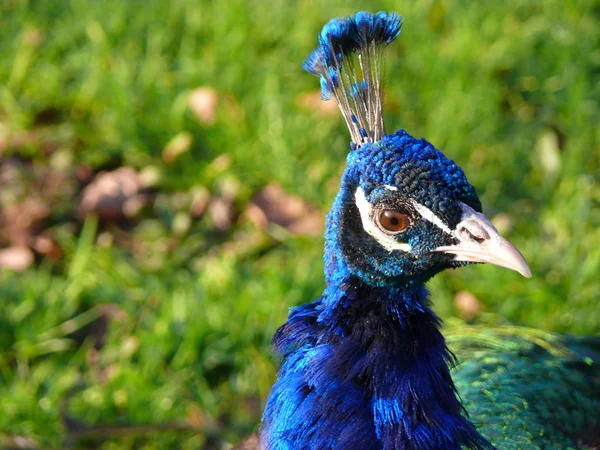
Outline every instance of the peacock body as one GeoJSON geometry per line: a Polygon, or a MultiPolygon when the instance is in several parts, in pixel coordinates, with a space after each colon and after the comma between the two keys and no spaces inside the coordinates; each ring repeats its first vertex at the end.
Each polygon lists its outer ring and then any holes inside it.
{"type": "Polygon", "coordinates": [[[339,193],[327,218],[325,253],[326,290],[317,301],[291,309],[288,320],[274,336],[274,349],[281,358],[281,366],[264,411],[261,429],[261,447],[268,450],[309,449],[563,449],[592,447],[600,420],[600,338],[578,338],[519,328],[453,325],[444,339],[424,286],[427,280],[444,269],[475,263],[491,263],[512,269],[529,278],[529,267],[518,250],[503,238],[483,214],[480,200],[460,167],[424,139],[416,139],[403,130],[385,135],[382,116],[383,51],[400,34],[402,22],[397,14],[360,12],[349,18],[331,20],[319,35],[319,47],[306,59],[305,68],[320,78],[323,98],[335,98],[353,138],[339,193]]]}
{"type": "Polygon", "coordinates": [[[459,356],[460,362],[455,368],[453,377],[465,407],[480,433],[484,436],[498,449],[517,450],[552,449],[596,449],[600,439],[598,423],[600,412],[600,391],[599,384],[600,338],[564,336],[528,328],[475,326],[458,325],[449,327],[446,333],[448,345],[459,356]]]}

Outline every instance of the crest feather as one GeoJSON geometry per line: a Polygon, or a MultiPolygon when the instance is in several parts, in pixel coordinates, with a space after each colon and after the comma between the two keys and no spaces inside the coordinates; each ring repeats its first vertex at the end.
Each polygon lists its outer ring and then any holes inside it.
{"type": "Polygon", "coordinates": [[[303,66],[306,71],[320,78],[322,100],[335,99],[350,131],[353,147],[357,148],[365,143],[379,141],[384,135],[382,110],[383,88],[382,80],[385,47],[397,38],[402,29],[402,17],[394,13],[381,12],[374,14],[359,12],[350,17],[333,19],[324,26],[318,38],[320,45],[306,59],[303,66]]]}

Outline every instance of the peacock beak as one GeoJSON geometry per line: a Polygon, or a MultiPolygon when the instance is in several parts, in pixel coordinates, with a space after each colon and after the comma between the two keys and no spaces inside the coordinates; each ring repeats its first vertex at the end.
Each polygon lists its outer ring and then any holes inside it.
{"type": "Polygon", "coordinates": [[[455,245],[438,247],[433,251],[455,254],[454,261],[485,263],[493,264],[514,270],[527,278],[531,278],[531,270],[519,250],[501,236],[486,216],[477,212],[463,203],[462,205],[463,213],[460,222],[452,232],[453,236],[460,242],[455,245]]]}

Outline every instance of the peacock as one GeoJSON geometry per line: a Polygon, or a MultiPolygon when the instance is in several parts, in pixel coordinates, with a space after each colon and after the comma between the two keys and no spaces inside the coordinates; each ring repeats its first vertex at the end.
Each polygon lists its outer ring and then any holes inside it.
{"type": "Polygon", "coordinates": [[[384,50],[401,32],[403,20],[398,14],[359,12],[350,17],[333,19],[322,28],[316,49],[306,59],[303,68],[320,79],[322,99],[335,99],[350,132],[351,142],[341,186],[326,221],[324,262],[326,287],[319,300],[291,309],[287,322],[274,335],[273,346],[280,359],[280,370],[265,407],[260,428],[260,447],[266,450],[384,449],[388,450],[479,449],[560,449],[593,448],[600,443],[600,338],[564,336],[526,328],[459,324],[441,334],[441,320],[433,313],[425,283],[441,270],[479,263],[496,264],[530,278],[531,272],[521,253],[501,235],[483,213],[478,195],[460,167],[424,139],[416,139],[402,129],[390,135],[384,132],[382,111],[383,95],[384,50]]]}

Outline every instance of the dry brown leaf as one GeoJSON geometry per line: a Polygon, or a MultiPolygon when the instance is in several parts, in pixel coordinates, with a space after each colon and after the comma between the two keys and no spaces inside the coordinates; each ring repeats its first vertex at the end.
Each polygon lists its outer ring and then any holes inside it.
{"type": "Polygon", "coordinates": [[[6,449],[23,450],[39,450],[43,448],[32,438],[18,435],[0,434],[0,448],[6,449]]]}
{"type": "Polygon", "coordinates": [[[547,129],[538,139],[535,148],[540,164],[540,166],[546,177],[552,177],[560,173],[561,165],[560,140],[558,135],[553,129],[547,129]]]}
{"type": "Polygon", "coordinates": [[[15,157],[0,158],[0,245],[9,246],[26,246],[35,248],[36,242],[36,236],[44,227],[52,215],[61,217],[71,213],[72,207],[72,201],[76,188],[76,181],[74,175],[68,172],[61,172],[47,166],[15,157]]]}
{"type": "Polygon", "coordinates": [[[87,165],[83,164],[85,165],[80,165],[75,168],[75,175],[77,179],[80,183],[87,183],[91,181],[94,175],[94,172],[91,166],[87,165]]]}
{"type": "Polygon", "coordinates": [[[53,261],[57,261],[61,259],[63,255],[63,250],[57,242],[48,231],[43,231],[40,235],[36,236],[34,242],[33,247],[35,251],[47,258],[53,261]]]}
{"type": "Polygon", "coordinates": [[[117,220],[136,216],[142,207],[148,203],[148,198],[143,191],[143,186],[136,171],[129,167],[122,167],[111,172],[100,172],[91,183],[83,190],[78,210],[79,216],[83,218],[91,213],[97,214],[101,220],[106,221],[117,220]]]}
{"type": "Polygon", "coordinates": [[[208,210],[212,219],[214,227],[219,231],[228,231],[231,227],[234,213],[233,210],[233,198],[225,195],[213,197],[208,204],[208,210]]]}
{"type": "Polygon", "coordinates": [[[31,165],[16,158],[5,158],[0,161],[0,245],[27,246],[31,244],[31,238],[41,224],[49,216],[49,208],[36,190],[35,183],[35,177],[31,165]]]}
{"type": "Polygon", "coordinates": [[[16,246],[3,249],[0,249],[0,269],[9,269],[20,272],[28,268],[34,262],[34,253],[27,247],[18,247],[16,246]]]}
{"type": "Polygon", "coordinates": [[[165,163],[170,164],[174,163],[180,155],[190,150],[193,143],[193,139],[192,135],[188,132],[180,132],[167,143],[162,152],[162,158],[165,163]]]}
{"type": "Polygon", "coordinates": [[[7,237],[10,243],[15,246],[26,246],[31,245],[33,236],[37,233],[44,220],[48,218],[50,214],[50,210],[46,202],[34,194],[26,198],[21,202],[8,205],[1,211],[1,221],[4,225],[7,237]]]}
{"type": "Polygon", "coordinates": [[[455,296],[454,303],[462,318],[466,320],[471,320],[480,314],[483,308],[481,304],[473,294],[467,291],[458,291],[455,296]]]}
{"type": "Polygon", "coordinates": [[[260,443],[260,439],[257,433],[254,433],[246,438],[235,446],[232,450],[260,450],[261,448],[260,443]]]}
{"type": "Polygon", "coordinates": [[[206,417],[203,411],[200,406],[194,403],[189,407],[186,419],[186,422],[194,429],[203,429],[206,423],[206,417]]]}
{"type": "Polygon", "coordinates": [[[211,197],[210,193],[207,189],[203,187],[199,187],[192,190],[192,198],[190,206],[190,211],[192,219],[198,219],[202,217],[206,210],[209,203],[211,197]]]}
{"type": "Polygon", "coordinates": [[[36,47],[40,45],[43,41],[43,35],[40,29],[30,27],[30,28],[26,29],[23,36],[25,42],[32,47],[36,47]]]}
{"type": "Polygon", "coordinates": [[[207,169],[214,176],[223,172],[230,168],[232,163],[230,155],[225,152],[214,159],[209,165],[207,169]]]}
{"type": "Polygon", "coordinates": [[[271,183],[256,194],[246,210],[245,216],[263,229],[267,227],[269,223],[273,223],[285,228],[291,233],[298,235],[315,235],[323,233],[324,223],[324,216],[322,212],[299,197],[287,194],[278,183],[271,183]]]}
{"type": "Polygon", "coordinates": [[[217,110],[220,100],[218,92],[212,87],[205,86],[196,89],[192,91],[189,97],[189,104],[190,108],[200,123],[206,125],[211,125],[215,122],[217,110]]]}
{"type": "Polygon", "coordinates": [[[222,180],[216,189],[218,193],[209,200],[207,207],[207,212],[212,221],[215,228],[219,231],[228,231],[232,226],[235,215],[234,203],[238,192],[238,185],[236,180],[227,178],[222,180]]]}
{"type": "Polygon", "coordinates": [[[63,145],[72,145],[72,141],[70,137],[64,138],[57,137],[56,129],[52,127],[38,127],[29,130],[11,134],[9,133],[1,133],[0,146],[0,155],[4,149],[10,149],[18,151],[25,147],[33,147],[38,148],[47,156],[53,153],[63,145]]]}

